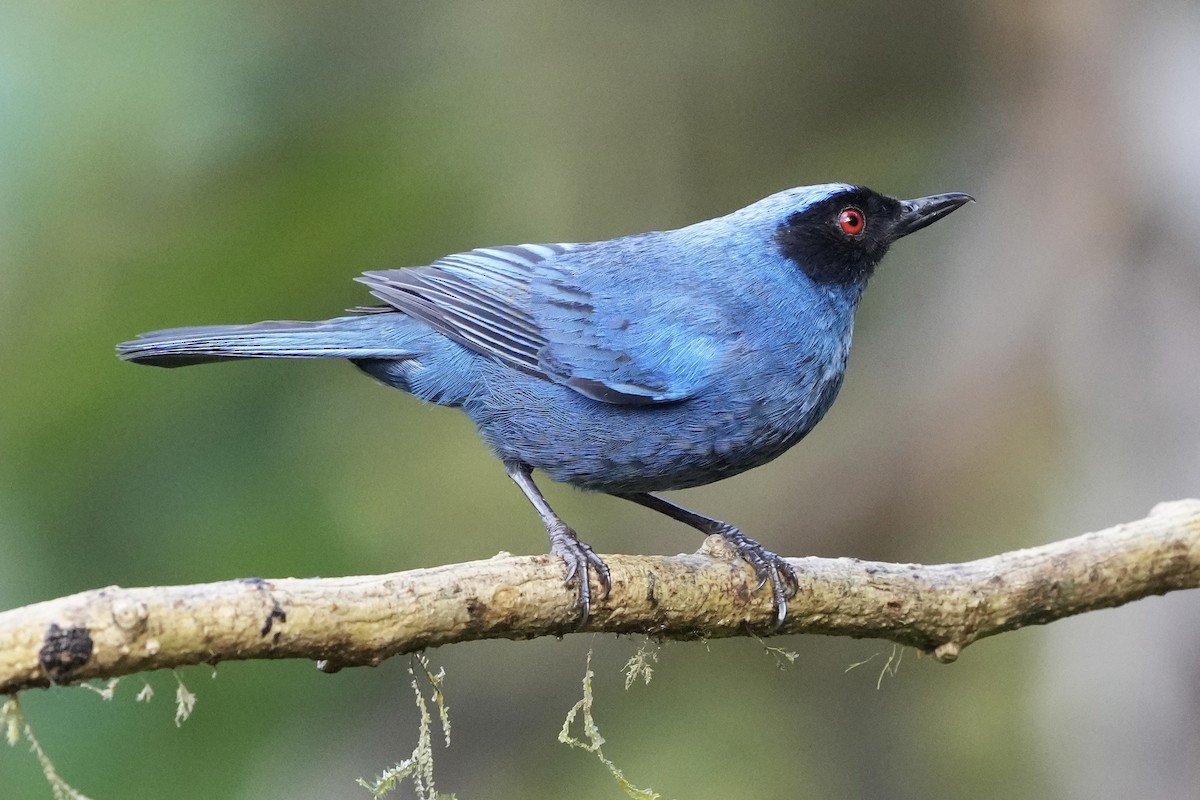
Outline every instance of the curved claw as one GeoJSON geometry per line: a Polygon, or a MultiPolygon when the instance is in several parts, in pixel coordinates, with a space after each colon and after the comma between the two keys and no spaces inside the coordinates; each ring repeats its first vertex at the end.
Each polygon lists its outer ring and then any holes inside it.
{"type": "Polygon", "coordinates": [[[567,570],[565,581],[566,586],[576,581],[578,588],[577,604],[581,611],[579,630],[585,626],[590,614],[591,598],[590,573],[593,569],[604,592],[603,598],[607,598],[611,590],[611,577],[609,568],[588,545],[580,541],[574,531],[561,520],[549,505],[532,479],[532,466],[518,461],[504,460],[506,472],[527,497],[546,525],[551,544],[551,553],[560,556],[566,564],[567,570]]]}
{"type": "Polygon", "coordinates": [[[727,523],[697,514],[647,492],[617,494],[623,498],[661,513],[690,526],[707,535],[720,535],[734,548],[738,555],[752,566],[759,581],[756,591],[771,583],[773,603],[776,611],[775,630],[781,626],[787,614],[787,601],[799,591],[799,580],[794,567],[784,559],[742,534],[738,529],[727,523]]]}
{"type": "Polygon", "coordinates": [[[576,630],[582,630],[590,617],[591,595],[590,574],[594,570],[603,592],[601,599],[607,599],[611,591],[611,573],[609,568],[590,546],[578,539],[577,535],[567,526],[561,523],[550,528],[551,552],[563,559],[568,569],[564,582],[568,586],[575,582],[578,587],[577,605],[582,614],[576,630]]]}
{"type": "Polygon", "coordinates": [[[759,581],[756,591],[760,590],[770,582],[773,602],[776,613],[773,629],[777,630],[782,626],[787,614],[787,601],[799,591],[799,579],[795,569],[786,559],[767,549],[732,526],[726,526],[720,533],[735,549],[741,557],[752,566],[759,581]]]}

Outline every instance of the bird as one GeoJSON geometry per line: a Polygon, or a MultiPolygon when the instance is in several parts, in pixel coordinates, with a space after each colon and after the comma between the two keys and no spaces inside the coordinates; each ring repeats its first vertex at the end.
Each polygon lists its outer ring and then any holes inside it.
{"type": "Polygon", "coordinates": [[[731,213],[677,229],[642,233],[596,242],[505,245],[452,254],[424,266],[368,271],[357,277],[377,302],[324,321],[281,321],[175,328],[149,332],[116,346],[120,359],[162,367],[256,358],[346,358],[370,377],[431,403],[461,409],[542,519],[553,553],[565,562],[565,586],[574,588],[580,628],[586,624],[593,607],[592,575],[605,600],[613,588],[609,567],[552,508],[531,476],[535,469],[571,487],[618,496],[724,540],[753,568],[760,590],[769,584],[777,629],[800,585],[794,566],[732,525],[685,509],[655,493],[709,484],[767,463],[798,443],[826,414],[843,384],[858,301],[876,268],[894,241],[926,227],[974,199],[958,191],[902,201],[857,184],[829,183],[782,190],[731,213]]]}

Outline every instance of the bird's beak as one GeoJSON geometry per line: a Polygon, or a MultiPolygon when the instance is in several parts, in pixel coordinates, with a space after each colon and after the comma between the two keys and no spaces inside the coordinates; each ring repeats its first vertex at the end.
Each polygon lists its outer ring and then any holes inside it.
{"type": "Polygon", "coordinates": [[[914,199],[901,201],[902,210],[894,229],[894,238],[899,238],[920,230],[952,212],[966,203],[974,200],[972,196],[962,193],[947,193],[914,199]]]}

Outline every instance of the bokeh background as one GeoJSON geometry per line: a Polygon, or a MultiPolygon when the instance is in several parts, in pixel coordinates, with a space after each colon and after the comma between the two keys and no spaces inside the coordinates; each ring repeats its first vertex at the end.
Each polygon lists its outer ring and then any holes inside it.
{"type": "MultiPolygon", "coordinates": [[[[175,325],[331,316],[366,299],[351,277],[365,269],[416,264],[477,245],[604,238],[716,216],[790,185],[849,179],[901,196],[968,190],[980,201],[894,249],[864,298],[847,386],[827,419],[803,445],[762,469],[674,499],[735,523],[781,552],[929,562],[975,558],[1141,517],[1157,502],[1200,494],[1200,13],[1196,2],[687,3],[128,3],[4,3],[0,17],[0,609],[96,587],[392,571],[547,547],[540,523],[461,417],[378,387],[343,362],[261,363],[165,372],[118,363],[112,345],[144,330],[175,325]]],[[[652,684],[624,690],[620,668],[639,642],[606,636],[460,645],[430,654],[446,671],[454,744],[437,754],[438,788],[468,798],[623,796],[598,762],[555,741],[564,715],[580,695],[586,650],[595,648],[597,718],[610,755],[633,782],[671,797],[860,798],[1191,798],[1200,794],[1200,597],[1186,593],[987,640],[947,667],[907,651],[897,674],[880,677],[890,644],[809,637],[780,642],[800,655],[785,671],[753,640],[665,645],[652,684]]],[[[26,693],[24,709],[63,775],[91,798],[366,798],[354,784],[410,754],[418,725],[402,658],[379,667],[322,675],[307,663],[232,663],[179,671],[199,700],[192,719],[175,728],[170,673],[124,679],[110,703],[80,689],[26,693]],[[132,699],[146,680],[157,690],[149,705],[132,699]]],[[[676,553],[696,548],[694,532],[631,505],[550,485],[549,498],[599,551],[676,553]]],[[[0,797],[50,797],[32,754],[0,747],[0,797]]]]}

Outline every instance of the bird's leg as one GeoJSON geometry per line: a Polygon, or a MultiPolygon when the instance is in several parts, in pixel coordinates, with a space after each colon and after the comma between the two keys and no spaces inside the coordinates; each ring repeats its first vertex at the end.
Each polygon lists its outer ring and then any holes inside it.
{"type": "Polygon", "coordinates": [[[534,507],[545,525],[549,536],[551,553],[559,556],[566,562],[567,570],[565,583],[569,586],[575,580],[578,584],[578,602],[582,615],[579,625],[581,629],[586,623],[590,613],[591,591],[588,569],[595,571],[606,599],[611,591],[611,578],[609,568],[595,553],[590,546],[580,540],[575,533],[552,509],[532,479],[532,467],[519,461],[505,461],[504,465],[508,475],[519,487],[534,507]]]}
{"type": "Polygon", "coordinates": [[[629,493],[618,496],[664,514],[698,530],[706,535],[719,535],[732,545],[738,554],[753,567],[759,580],[759,590],[770,581],[776,617],[775,628],[781,626],[787,614],[787,600],[795,595],[799,586],[798,576],[793,566],[783,558],[742,533],[739,529],[727,523],[698,514],[648,493],[629,493]]]}

